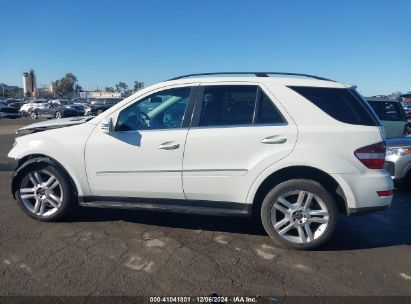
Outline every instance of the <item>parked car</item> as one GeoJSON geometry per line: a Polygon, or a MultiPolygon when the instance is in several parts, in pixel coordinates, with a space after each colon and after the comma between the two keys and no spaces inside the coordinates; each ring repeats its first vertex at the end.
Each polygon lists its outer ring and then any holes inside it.
{"type": "Polygon", "coordinates": [[[375,97],[368,97],[367,100],[370,105],[376,113],[382,124],[384,128],[386,137],[388,138],[401,136],[405,134],[406,131],[407,121],[404,110],[400,102],[396,100],[392,100],[387,98],[375,97]]]}
{"type": "Polygon", "coordinates": [[[54,100],[50,100],[49,103],[51,104],[55,104],[76,110],[78,114],[78,116],[83,116],[85,113],[85,107],[83,104],[75,103],[71,102],[73,101],[62,99],[56,99],[54,100]]]}
{"type": "Polygon", "coordinates": [[[26,103],[22,100],[18,99],[8,99],[5,102],[8,106],[19,109],[26,103]]]}
{"type": "Polygon", "coordinates": [[[19,110],[13,107],[11,107],[4,102],[0,102],[0,119],[3,118],[18,118],[21,116],[19,110]]]}
{"type": "Polygon", "coordinates": [[[86,114],[84,115],[90,115],[94,116],[95,115],[99,115],[119,102],[122,99],[104,99],[102,100],[95,100],[91,101],[91,102],[86,109],[86,114]]]}
{"type": "Polygon", "coordinates": [[[29,110],[31,110],[31,111],[36,108],[41,107],[45,104],[46,104],[49,102],[45,99],[34,99],[36,100],[31,100],[27,101],[27,103],[22,106],[21,105],[20,111],[23,116],[27,116],[30,115],[29,110]]]}
{"type": "Polygon", "coordinates": [[[31,109],[29,109],[30,116],[34,119],[36,119],[40,117],[47,118],[58,118],[68,117],[79,116],[79,112],[76,110],[59,104],[53,103],[49,103],[51,104],[44,104],[41,106],[31,109]]]}
{"type": "Polygon", "coordinates": [[[411,136],[406,136],[402,137],[394,138],[387,140],[387,148],[386,157],[385,168],[390,174],[395,182],[399,184],[404,184],[411,189],[411,136]]]}
{"type": "Polygon", "coordinates": [[[17,132],[37,132],[18,138],[8,156],[19,161],[12,182],[12,192],[20,207],[33,218],[44,221],[59,220],[74,210],[77,204],[88,207],[126,208],[233,216],[259,216],[268,235],[278,244],[295,249],[310,249],[322,245],[333,235],[337,222],[337,212],[348,215],[362,214],[385,209],[392,203],[393,182],[388,172],[384,170],[385,148],[380,121],[365,100],[352,87],[320,77],[301,74],[299,78],[268,77],[268,73],[255,73],[255,77],[220,77],[196,78],[199,74],[183,76],[142,89],[95,118],[76,118],[35,124],[22,128],[17,132]],[[157,106],[147,111],[147,104],[158,98],[162,99],[157,106]]]}

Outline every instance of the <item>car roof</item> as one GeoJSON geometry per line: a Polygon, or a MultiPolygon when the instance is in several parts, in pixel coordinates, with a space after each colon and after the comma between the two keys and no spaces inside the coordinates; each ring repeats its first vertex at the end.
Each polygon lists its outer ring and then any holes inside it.
{"type": "Polygon", "coordinates": [[[400,102],[399,100],[386,98],[378,97],[366,97],[366,100],[369,101],[374,101],[389,102],[400,102]]]}

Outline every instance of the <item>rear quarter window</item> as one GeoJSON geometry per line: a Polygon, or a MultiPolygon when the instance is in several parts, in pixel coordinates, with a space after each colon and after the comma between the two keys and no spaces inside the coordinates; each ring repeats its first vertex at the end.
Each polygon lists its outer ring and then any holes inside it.
{"type": "Polygon", "coordinates": [[[311,102],[330,116],[339,121],[348,124],[372,126],[378,126],[381,125],[373,112],[359,94],[354,90],[342,88],[305,87],[299,86],[289,86],[289,88],[296,92],[311,102]]]}

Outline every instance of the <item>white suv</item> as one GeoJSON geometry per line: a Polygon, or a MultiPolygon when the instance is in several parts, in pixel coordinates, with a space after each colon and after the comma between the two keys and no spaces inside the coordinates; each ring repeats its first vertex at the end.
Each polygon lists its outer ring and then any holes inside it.
{"type": "Polygon", "coordinates": [[[232,216],[258,214],[267,232],[278,244],[295,249],[310,249],[323,244],[334,233],[338,212],[350,215],[385,209],[391,204],[393,183],[389,174],[383,169],[385,150],[383,131],[375,114],[353,87],[319,77],[302,74],[280,73],[305,77],[268,77],[270,73],[255,73],[255,77],[235,76],[201,78],[209,73],[183,76],[145,88],[94,118],[59,120],[56,126],[49,122],[35,124],[23,129],[36,131],[68,125],[72,126],[20,136],[8,156],[19,161],[12,183],[12,191],[20,206],[32,217],[46,221],[57,220],[65,216],[77,206],[127,208],[232,216]]]}

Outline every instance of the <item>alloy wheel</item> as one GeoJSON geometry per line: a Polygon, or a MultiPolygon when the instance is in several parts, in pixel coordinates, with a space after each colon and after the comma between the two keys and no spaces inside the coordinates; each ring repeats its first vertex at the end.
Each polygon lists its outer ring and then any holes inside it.
{"type": "Polygon", "coordinates": [[[52,215],[58,211],[63,201],[63,189],[58,179],[51,172],[44,170],[40,170],[31,172],[24,176],[19,190],[19,194],[22,202],[25,208],[37,216],[43,217],[47,217],[52,215]]]}
{"type": "Polygon", "coordinates": [[[61,112],[56,112],[55,115],[55,117],[59,119],[59,118],[63,117],[62,116],[61,112]]]}
{"type": "Polygon", "coordinates": [[[327,208],[322,199],[313,193],[306,191],[298,190],[288,192],[282,195],[276,200],[271,209],[271,223],[280,237],[290,242],[303,244],[312,242],[319,238],[326,231],[329,221],[329,216],[327,208]]]}

